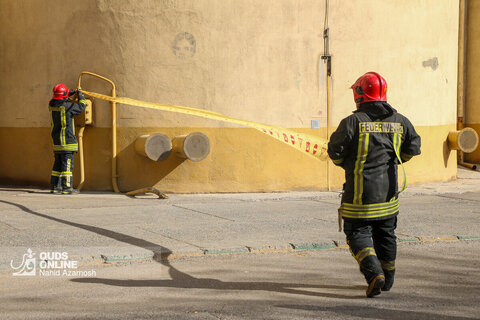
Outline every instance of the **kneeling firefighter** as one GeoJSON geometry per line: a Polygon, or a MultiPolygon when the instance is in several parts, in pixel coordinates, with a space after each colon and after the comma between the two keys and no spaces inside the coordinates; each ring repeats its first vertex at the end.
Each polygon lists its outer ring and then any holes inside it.
{"type": "Polygon", "coordinates": [[[74,159],[73,154],[78,151],[78,145],[75,133],[75,128],[73,116],[81,113],[85,110],[86,102],[82,93],[78,90],[70,90],[63,84],[58,84],[53,89],[53,97],[49,103],[49,107],[51,118],[51,135],[53,140],[54,158],[54,163],[51,176],[51,193],[60,194],[71,194],[78,193],[78,190],[73,189],[73,165],[74,159]],[[68,101],[68,97],[76,93],[78,94],[79,103],[68,101]]]}
{"type": "MultiPolygon", "coordinates": [[[[328,154],[335,165],[342,167],[345,171],[345,180],[339,213],[343,221],[346,238],[352,254],[357,261],[368,284],[366,292],[368,298],[390,290],[394,281],[396,252],[397,248],[395,232],[399,210],[397,164],[401,164],[420,154],[421,139],[408,119],[387,103],[387,84],[384,78],[375,72],[368,72],[359,78],[352,86],[355,101],[357,108],[352,114],[341,121],[338,128],[331,136],[328,146],[328,154]]],[[[405,178],[402,191],[406,187],[405,178]]]]}

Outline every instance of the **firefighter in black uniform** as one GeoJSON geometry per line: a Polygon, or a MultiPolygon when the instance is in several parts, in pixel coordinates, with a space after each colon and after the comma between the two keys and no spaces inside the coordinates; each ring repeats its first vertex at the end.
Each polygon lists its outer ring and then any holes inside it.
{"type": "Polygon", "coordinates": [[[73,116],[82,113],[85,109],[86,105],[84,95],[78,90],[70,90],[63,84],[57,84],[53,90],[53,97],[49,104],[49,108],[51,117],[51,135],[53,140],[54,158],[55,158],[51,177],[51,193],[60,194],[71,194],[78,193],[78,190],[73,189],[73,163],[74,161],[73,154],[78,151],[78,145],[75,134],[75,128],[73,116]],[[68,101],[68,97],[75,93],[78,94],[79,103],[75,103],[68,101]]]}
{"type": "MultiPolygon", "coordinates": [[[[357,109],[353,114],[342,120],[337,129],[331,136],[328,146],[328,153],[334,164],[345,169],[345,181],[339,214],[343,220],[345,234],[351,253],[357,261],[368,284],[366,292],[368,298],[390,290],[394,281],[396,250],[397,249],[395,231],[399,209],[397,169],[397,164],[401,164],[420,154],[421,140],[410,121],[386,102],[387,85],[385,79],[377,73],[369,72],[358,79],[352,86],[357,109]]],[[[406,176],[402,165],[404,183],[400,192],[406,187],[406,176]]]]}

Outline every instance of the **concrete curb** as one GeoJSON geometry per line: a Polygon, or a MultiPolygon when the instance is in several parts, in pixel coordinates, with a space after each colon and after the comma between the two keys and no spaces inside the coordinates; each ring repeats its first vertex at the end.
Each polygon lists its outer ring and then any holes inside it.
{"type": "MultiPolygon", "coordinates": [[[[242,247],[236,248],[214,249],[206,249],[201,252],[167,253],[163,254],[130,255],[108,256],[101,255],[100,259],[89,259],[90,262],[97,261],[103,264],[125,262],[160,261],[169,261],[177,259],[186,258],[210,256],[246,254],[285,253],[300,251],[319,250],[348,249],[348,245],[332,241],[331,243],[327,242],[315,243],[290,243],[284,247],[279,247],[269,246],[261,248],[242,247]]],[[[441,237],[417,237],[405,239],[398,239],[397,245],[413,243],[451,242],[454,241],[465,241],[480,240],[480,236],[443,236],[441,237]]],[[[78,259],[82,261],[87,261],[87,259],[78,259]]]]}
{"type": "MultiPolygon", "coordinates": [[[[103,255],[95,256],[91,255],[81,256],[72,256],[71,259],[78,261],[79,266],[111,265],[119,263],[127,263],[172,261],[178,259],[193,258],[211,256],[251,254],[289,253],[314,250],[343,250],[348,249],[347,243],[340,243],[336,241],[331,242],[307,243],[290,243],[284,246],[267,246],[260,248],[245,247],[218,249],[206,249],[200,252],[154,253],[123,254],[121,255],[103,255]]],[[[398,239],[397,245],[407,245],[413,243],[432,243],[443,242],[466,241],[480,241],[480,236],[465,236],[422,237],[415,237],[404,239],[398,239]]],[[[4,263],[0,263],[0,271],[4,271],[11,270],[10,264],[4,263]]]]}

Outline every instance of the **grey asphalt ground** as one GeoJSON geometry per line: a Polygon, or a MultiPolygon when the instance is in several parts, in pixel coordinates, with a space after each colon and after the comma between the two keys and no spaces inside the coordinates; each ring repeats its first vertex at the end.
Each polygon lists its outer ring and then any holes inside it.
{"type": "MultiPolygon", "coordinates": [[[[231,253],[267,252],[312,249],[325,249],[345,246],[344,234],[338,232],[337,211],[339,204],[339,192],[300,192],[278,193],[169,195],[169,199],[159,199],[153,195],[137,198],[111,193],[84,193],[77,195],[51,195],[47,190],[1,187],[0,192],[0,270],[11,270],[11,260],[19,260],[29,247],[33,252],[48,251],[64,251],[81,263],[169,259],[177,257],[231,253]]],[[[397,233],[400,242],[412,242],[467,239],[480,239],[480,172],[459,168],[458,179],[454,181],[411,186],[401,195],[400,210],[397,233]]]]}
{"type": "Polygon", "coordinates": [[[412,320],[420,319],[445,320],[480,319],[480,241],[470,240],[457,241],[418,242],[399,245],[395,285],[391,290],[369,300],[365,296],[366,283],[358,271],[358,266],[347,249],[309,250],[269,253],[228,254],[204,256],[199,258],[182,258],[157,262],[150,261],[84,266],[95,270],[95,276],[79,277],[13,277],[10,272],[0,272],[0,320],[19,319],[184,319],[207,320],[268,319],[357,319],[412,320]]]}
{"type": "Polygon", "coordinates": [[[393,290],[373,299],[365,299],[365,283],[346,247],[343,233],[338,233],[337,212],[340,192],[293,192],[283,193],[171,195],[166,201],[150,196],[133,199],[120,194],[86,192],[76,196],[50,195],[46,189],[0,187],[0,319],[390,319],[480,319],[480,228],[480,173],[460,168],[456,181],[410,186],[401,196],[401,205],[397,233],[399,244],[396,284],[393,290]],[[78,273],[63,276],[41,275],[42,253],[68,253],[68,260],[78,261],[78,273]],[[19,267],[28,249],[32,251],[36,260],[35,276],[14,276],[12,267],[19,267]]]}

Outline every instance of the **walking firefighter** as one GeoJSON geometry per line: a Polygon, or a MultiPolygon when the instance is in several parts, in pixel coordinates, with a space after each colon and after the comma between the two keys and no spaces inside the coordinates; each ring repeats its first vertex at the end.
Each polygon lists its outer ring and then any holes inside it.
{"type": "Polygon", "coordinates": [[[369,72],[361,76],[351,87],[357,108],[352,114],[341,121],[337,129],[331,136],[328,146],[328,154],[335,165],[342,167],[345,171],[345,180],[339,213],[340,224],[343,218],[344,232],[351,252],[358,263],[368,285],[366,292],[368,298],[390,290],[394,281],[396,253],[397,248],[395,232],[399,210],[398,194],[407,186],[403,163],[420,154],[421,139],[408,119],[387,103],[387,84],[385,79],[376,72],[369,72]],[[397,165],[401,163],[404,174],[404,183],[402,189],[398,191],[397,165]]]}

